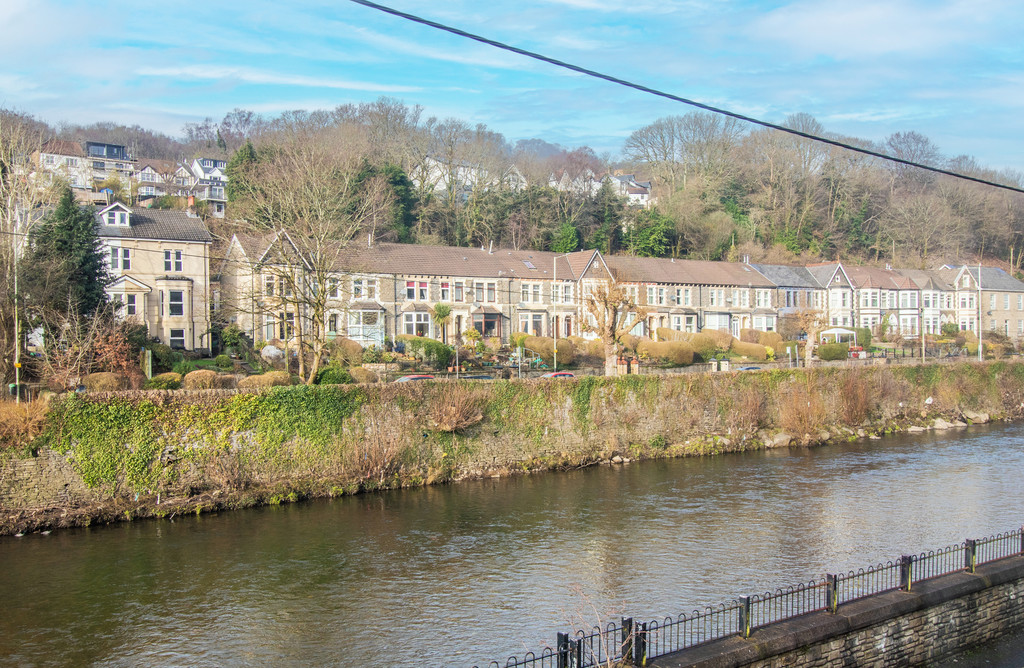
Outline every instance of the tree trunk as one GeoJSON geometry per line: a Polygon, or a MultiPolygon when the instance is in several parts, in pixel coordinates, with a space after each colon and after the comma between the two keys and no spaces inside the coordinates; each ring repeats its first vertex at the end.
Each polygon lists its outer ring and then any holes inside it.
{"type": "Polygon", "coordinates": [[[606,341],[604,344],[605,358],[605,376],[614,376],[618,375],[618,368],[617,363],[618,359],[617,348],[614,341],[610,342],[606,341]]]}

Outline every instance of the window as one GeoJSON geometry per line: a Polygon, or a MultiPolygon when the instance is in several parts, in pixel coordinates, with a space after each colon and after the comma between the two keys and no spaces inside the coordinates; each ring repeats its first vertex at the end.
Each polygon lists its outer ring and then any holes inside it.
{"type": "Polygon", "coordinates": [[[764,290],[758,289],[755,294],[755,304],[757,308],[771,308],[771,290],[764,290]]]}
{"type": "Polygon", "coordinates": [[[148,171],[144,171],[139,174],[139,180],[142,182],[156,182],[156,175],[148,171]]]}
{"type": "Polygon", "coordinates": [[[265,278],[265,296],[273,296],[275,291],[274,290],[274,286],[275,282],[273,277],[269,276],[265,278]]]}
{"type": "Polygon", "coordinates": [[[478,313],[473,316],[473,325],[484,337],[501,337],[500,318],[500,314],[490,314],[478,313]]]}
{"type": "Polygon", "coordinates": [[[1024,310],[1024,295],[1018,295],[1017,304],[1017,310],[1024,310]]]}
{"type": "Polygon", "coordinates": [[[692,305],[691,288],[686,288],[684,289],[676,289],[676,303],[680,305],[688,306],[692,305]]]}
{"type": "Polygon", "coordinates": [[[520,325],[521,331],[537,336],[544,336],[543,325],[544,327],[544,314],[540,313],[520,313],[520,325]]]}
{"type": "Polygon", "coordinates": [[[105,161],[93,161],[92,166],[94,170],[101,171],[105,171],[106,167],[105,161]]]}
{"type": "Polygon", "coordinates": [[[65,160],[67,167],[78,168],[78,158],[69,157],[65,160]]]}
{"type": "Polygon", "coordinates": [[[496,301],[496,283],[488,283],[486,287],[486,293],[488,302],[492,303],[496,301]]]}
{"type": "Polygon", "coordinates": [[[106,213],[105,218],[105,224],[109,226],[128,226],[128,212],[111,210],[106,213]]]}
{"type": "Polygon", "coordinates": [[[989,310],[993,310],[997,308],[997,296],[996,294],[992,294],[990,295],[990,299],[989,310]]]}
{"type": "Polygon", "coordinates": [[[164,271],[171,272],[182,272],[182,251],[178,250],[164,250],[164,271]]]}
{"type": "Polygon", "coordinates": [[[666,292],[665,288],[648,286],[647,291],[647,301],[648,305],[656,305],[660,306],[665,305],[666,296],[666,292]]]}
{"type": "MultiPolygon", "coordinates": [[[[354,299],[365,299],[372,300],[377,298],[377,279],[358,278],[353,280],[352,293],[354,299]]],[[[424,295],[423,299],[425,299],[425,283],[421,283],[424,288],[424,295]]]]}
{"type": "Polygon", "coordinates": [[[379,311],[351,311],[348,315],[348,337],[359,340],[379,342],[382,334],[379,327],[380,315],[379,311]]]}
{"type": "Polygon", "coordinates": [[[136,315],[137,311],[136,295],[132,294],[128,294],[126,297],[126,306],[125,315],[136,315]]]}
{"type": "Polygon", "coordinates": [[[168,316],[184,316],[184,291],[169,291],[168,308],[168,316]]]}
{"type": "Polygon", "coordinates": [[[451,300],[451,291],[450,282],[444,281],[440,283],[440,300],[446,302],[451,300]]]}
{"type": "Polygon", "coordinates": [[[1008,294],[1004,294],[1004,307],[1003,305],[1004,310],[1009,310],[1010,308],[1010,295],[1008,294]]]}
{"type": "Polygon", "coordinates": [[[170,339],[169,344],[171,348],[182,349],[185,347],[185,342],[184,329],[170,329],[170,339]]]}
{"type": "Polygon", "coordinates": [[[411,312],[404,314],[404,331],[406,335],[425,336],[429,336],[429,313],[425,312],[411,312]]]}
{"type": "Polygon", "coordinates": [[[338,330],[338,323],[339,321],[337,313],[332,313],[328,316],[327,323],[327,332],[332,334],[336,334],[338,330]]]}
{"type": "Polygon", "coordinates": [[[51,166],[55,165],[55,156],[51,155],[44,155],[44,165],[51,166]]]}
{"type": "Polygon", "coordinates": [[[295,315],[292,311],[287,313],[279,313],[278,326],[279,332],[279,338],[286,341],[292,338],[294,330],[294,323],[295,315]]]}
{"type": "MultiPolygon", "coordinates": [[[[336,299],[339,297],[339,285],[337,279],[331,278],[327,280],[327,295],[329,298],[336,299]]],[[[355,290],[353,290],[353,296],[355,296],[355,290]]],[[[330,331],[337,331],[335,329],[330,331]]]]}
{"type": "Polygon", "coordinates": [[[464,302],[465,298],[464,289],[464,283],[461,281],[456,281],[454,288],[454,301],[459,302],[464,302]]]}
{"type": "Polygon", "coordinates": [[[969,275],[964,275],[962,278],[962,282],[961,284],[963,288],[969,288],[970,286],[970,280],[969,275]]]}
{"type": "Polygon", "coordinates": [[[130,249],[114,247],[110,249],[110,258],[109,265],[110,269],[115,271],[122,270],[130,270],[131,266],[130,249]]]}

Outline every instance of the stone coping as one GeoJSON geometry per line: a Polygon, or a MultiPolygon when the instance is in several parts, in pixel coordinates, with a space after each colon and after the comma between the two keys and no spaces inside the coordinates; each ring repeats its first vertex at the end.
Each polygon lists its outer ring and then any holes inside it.
{"type": "Polygon", "coordinates": [[[979,566],[974,574],[963,572],[946,575],[913,584],[911,592],[891,591],[840,605],[836,614],[817,612],[754,629],[750,638],[744,639],[737,635],[649,660],[648,666],[659,668],[734,668],[813,645],[908,614],[942,604],[996,586],[1024,579],[1024,557],[1014,556],[979,566]]]}

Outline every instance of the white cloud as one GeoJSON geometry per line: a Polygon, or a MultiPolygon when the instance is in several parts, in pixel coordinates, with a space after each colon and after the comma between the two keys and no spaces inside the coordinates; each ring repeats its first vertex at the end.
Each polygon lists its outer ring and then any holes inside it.
{"type": "Polygon", "coordinates": [[[298,75],[272,73],[238,67],[211,65],[191,65],[191,66],[137,69],[136,73],[141,76],[153,76],[180,79],[234,81],[265,85],[284,85],[304,87],[325,88],[388,93],[420,91],[420,87],[400,86],[314,77],[298,75]]]}

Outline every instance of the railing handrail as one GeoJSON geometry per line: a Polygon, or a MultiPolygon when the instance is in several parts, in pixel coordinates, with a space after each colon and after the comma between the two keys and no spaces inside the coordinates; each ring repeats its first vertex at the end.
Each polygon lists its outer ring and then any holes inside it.
{"type": "Polygon", "coordinates": [[[530,652],[521,659],[510,657],[504,665],[494,661],[487,664],[488,668],[587,668],[629,658],[636,665],[644,665],[646,660],[734,635],[748,636],[757,628],[807,614],[827,610],[833,613],[841,605],[869,596],[899,589],[909,590],[915,582],[958,572],[973,572],[976,566],[1015,556],[1024,556],[1024,527],[923,552],[916,555],[903,555],[899,559],[783,587],[692,611],[645,622],[636,622],[631,618],[623,618],[620,623],[610,622],[589,632],[559,633],[555,648],[546,647],[538,654],[530,652]]]}

